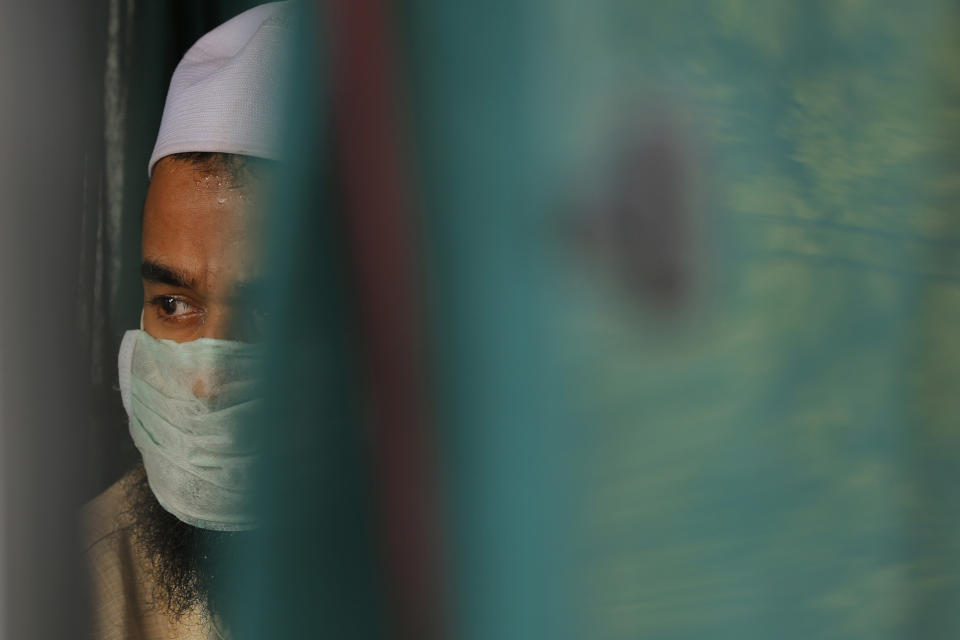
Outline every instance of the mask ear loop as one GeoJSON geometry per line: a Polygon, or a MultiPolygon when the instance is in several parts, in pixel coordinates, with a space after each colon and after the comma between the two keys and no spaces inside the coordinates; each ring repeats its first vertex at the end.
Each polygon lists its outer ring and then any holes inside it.
{"type": "Polygon", "coordinates": [[[143,319],[144,315],[144,311],[142,308],[141,311],[139,323],[139,329],[142,330],[144,329],[143,319]]]}

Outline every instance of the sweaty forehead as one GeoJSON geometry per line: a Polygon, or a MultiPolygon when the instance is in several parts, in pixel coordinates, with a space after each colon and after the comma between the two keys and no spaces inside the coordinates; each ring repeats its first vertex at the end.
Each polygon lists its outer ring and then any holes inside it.
{"type": "Polygon", "coordinates": [[[241,187],[235,187],[227,174],[200,168],[188,162],[166,159],[155,167],[144,208],[142,244],[143,258],[190,275],[199,285],[212,290],[230,288],[235,282],[255,279],[259,271],[259,252],[254,240],[258,235],[253,227],[256,222],[255,205],[251,196],[253,184],[246,183],[241,187]]]}

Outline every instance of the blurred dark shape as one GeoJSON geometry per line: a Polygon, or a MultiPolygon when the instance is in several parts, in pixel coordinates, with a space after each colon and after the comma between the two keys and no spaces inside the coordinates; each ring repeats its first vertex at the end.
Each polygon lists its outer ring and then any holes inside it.
{"type": "Polygon", "coordinates": [[[684,175],[679,146],[667,131],[661,129],[646,139],[628,144],[621,152],[614,176],[614,198],[610,215],[620,272],[626,286],[646,295],[659,305],[665,307],[675,306],[681,299],[689,283],[690,269],[686,261],[689,236],[688,211],[684,202],[684,175]]]}
{"type": "Polygon", "coordinates": [[[588,216],[577,225],[580,238],[588,252],[600,257],[612,270],[627,293],[641,302],[649,303],[658,310],[674,311],[682,307],[689,294],[694,274],[692,243],[694,239],[690,198],[686,190],[690,188],[689,165],[681,138],[668,122],[662,121],[637,133],[636,127],[624,127],[629,132],[614,143],[607,172],[599,179],[601,194],[590,206],[588,216]]]}

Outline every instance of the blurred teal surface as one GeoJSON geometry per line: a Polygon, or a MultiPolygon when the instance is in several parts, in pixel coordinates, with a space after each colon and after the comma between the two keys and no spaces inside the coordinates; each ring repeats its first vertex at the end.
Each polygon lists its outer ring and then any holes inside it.
{"type": "MultiPolygon", "coordinates": [[[[707,2],[569,4],[557,28],[578,43],[570,54],[588,95],[571,97],[579,122],[601,123],[619,102],[659,101],[694,134],[701,188],[697,201],[710,231],[696,299],[679,320],[630,303],[591,276],[574,274],[576,302],[564,320],[578,395],[588,409],[581,498],[584,575],[581,593],[597,638],[951,638],[960,636],[960,513],[955,492],[960,445],[960,315],[960,232],[956,212],[960,10],[955,3],[728,1],[707,2]]],[[[589,125],[571,147],[589,150],[593,138],[589,125]]]]}
{"type": "MultiPolygon", "coordinates": [[[[944,0],[911,3],[864,0],[645,2],[623,0],[466,3],[417,0],[397,11],[403,94],[410,102],[412,159],[420,214],[436,430],[445,499],[453,637],[473,639],[951,638],[960,636],[960,513],[955,497],[960,405],[960,230],[956,212],[960,83],[960,6],[944,0]],[[584,258],[563,231],[624,137],[661,128],[675,135],[687,161],[693,276],[683,304],[669,310],[625,292],[601,261],[584,258]]],[[[319,449],[316,467],[274,464],[270,508],[282,525],[265,539],[245,602],[265,626],[291,635],[317,629],[352,637],[384,637],[379,578],[370,554],[377,532],[360,504],[369,498],[361,472],[362,397],[352,373],[357,359],[342,230],[322,218],[340,205],[316,140],[274,225],[279,277],[274,301],[286,323],[272,371],[274,425],[293,424],[299,456],[319,449]],[[321,489],[304,513],[293,513],[311,488],[321,489]]],[[[321,90],[296,111],[308,122],[327,107],[321,90]]]]}

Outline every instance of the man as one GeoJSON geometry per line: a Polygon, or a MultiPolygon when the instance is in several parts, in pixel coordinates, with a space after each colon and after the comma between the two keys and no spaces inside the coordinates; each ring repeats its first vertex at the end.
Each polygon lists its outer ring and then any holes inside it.
{"type": "Polygon", "coordinates": [[[144,291],[141,330],[127,332],[120,353],[120,386],[133,437],[144,463],[92,502],[85,509],[86,553],[92,574],[94,637],[100,639],[208,638],[226,636],[219,618],[216,585],[231,580],[227,549],[256,524],[250,508],[248,480],[257,449],[244,428],[250,408],[256,405],[257,335],[264,321],[249,290],[259,275],[256,224],[261,209],[258,194],[271,161],[280,159],[276,138],[280,54],[288,37],[285,3],[274,3],[253,8],[206,34],[185,54],[172,79],[158,138],[149,166],[151,178],[143,213],[142,272],[144,291]]]}

